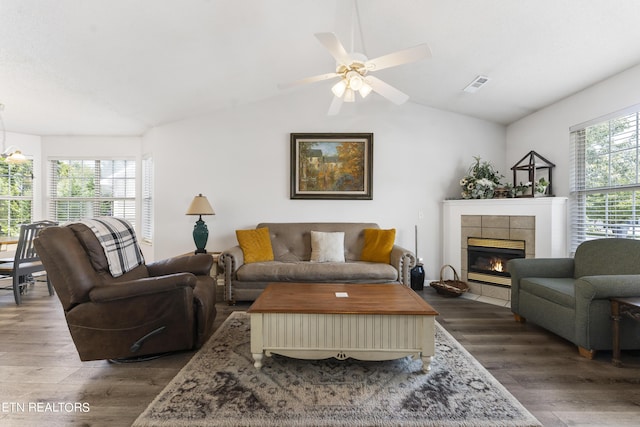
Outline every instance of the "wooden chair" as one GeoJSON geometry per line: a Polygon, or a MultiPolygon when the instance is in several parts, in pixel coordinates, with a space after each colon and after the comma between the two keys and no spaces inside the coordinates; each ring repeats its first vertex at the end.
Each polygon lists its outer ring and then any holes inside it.
{"type": "MultiPolygon", "coordinates": [[[[33,244],[33,240],[43,228],[58,224],[51,221],[41,221],[33,223],[21,225],[20,232],[15,255],[13,259],[8,259],[0,260],[0,276],[12,277],[12,287],[16,304],[20,306],[22,294],[26,293],[28,285],[34,281],[32,274],[36,272],[44,271],[45,269],[41,262],[33,244]]],[[[54,290],[47,276],[47,282],[48,290],[50,295],[54,295],[54,290]]]]}

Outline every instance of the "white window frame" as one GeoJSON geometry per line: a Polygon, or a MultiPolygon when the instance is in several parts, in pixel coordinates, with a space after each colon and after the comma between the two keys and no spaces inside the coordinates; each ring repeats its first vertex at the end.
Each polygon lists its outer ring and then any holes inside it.
{"type": "Polygon", "coordinates": [[[640,239],[640,104],[638,104],[570,128],[571,156],[570,160],[571,166],[570,186],[571,254],[582,241],[600,238],[625,238],[640,239]],[[593,184],[597,181],[589,182],[590,168],[586,151],[588,140],[588,132],[598,130],[609,129],[599,141],[608,140],[597,159],[606,160],[605,166],[607,183],[593,184]],[[625,175],[621,181],[612,165],[617,162],[615,157],[622,153],[635,160],[634,171],[625,175]],[[628,133],[622,134],[614,129],[622,120],[626,120],[628,133]],[[630,205],[616,204],[616,200],[626,193],[630,193],[625,201],[630,201],[630,205]],[[616,148],[616,142],[627,141],[623,148],[616,148]],[[589,199],[601,201],[599,205],[589,202],[589,199]],[[619,221],[615,218],[623,217],[624,221],[619,221]]]}

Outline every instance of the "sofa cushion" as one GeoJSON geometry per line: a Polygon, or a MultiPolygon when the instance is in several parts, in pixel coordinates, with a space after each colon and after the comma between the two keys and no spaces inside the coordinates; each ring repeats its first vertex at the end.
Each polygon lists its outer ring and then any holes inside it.
{"type": "Polygon", "coordinates": [[[378,229],[364,229],[364,244],[361,259],[363,261],[385,263],[390,264],[390,255],[395,242],[395,229],[384,230],[378,229]]]}
{"type": "Polygon", "coordinates": [[[311,231],[311,257],[310,261],[315,262],[345,262],[344,249],[344,232],[325,232],[311,231]]]}
{"type": "Polygon", "coordinates": [[[576,250],[574,259],[575,265],[574,278],[589,276],[601,275],[640,274],[640,241],[632,239],[614,238],[606,238],[582,242],[576,250]]]}
{"type": "Polygon", "coordinates": [[[236,230],[236,234],[238,242],[243,252],[245,263],[250,263],[268,261],[272,261],[274,257],[268,228],[258,228],[253,230],[236,230]]]}
{"type": "Polygon", "coordinates": [[[373,223],[261,223],[255,228],[268,227],[270,232],[273,251],[275,260],[285,262],[309,261],[311,254],[311,239],[310,230],[325,232],[345,232],[344,240],[345,256],[345,261],[359,261],[361,256],[363,245],[364,235],[363,230],[367,228],[378,228],[377,224],[373,223]]]}
{"type": "Polygon", "coordinates": [[[530,278],[521,278],[520,285],[521,290],[566,307],[575,308],[575,280],[572,278],[541,278],[534,277],[530,278]]]}
{"type": "Polygon", "coordinates": [[[237,271],[237,278],[241,281],[274,282],[345,282],[355,281],[362,282],[368,281],[373,282],[388,282],[398,280],[398,272],[394,267],[388,264],[363,262],[329,263],[297,262],[285,262],[273,261],[271,262],[261,262],[242,265],[237,271]]]}

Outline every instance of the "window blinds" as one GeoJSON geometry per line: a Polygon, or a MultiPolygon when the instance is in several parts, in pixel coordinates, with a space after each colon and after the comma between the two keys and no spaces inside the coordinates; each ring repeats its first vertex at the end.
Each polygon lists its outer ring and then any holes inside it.
{"type": "Polygon", "coordinates": [[[128,219],[135,227],[136,207],[136,169],[134,160],[50,160],[49,164],[50,172],[50,217],[59,222],[75,221],[84,218],[103,216],[113,216],[128,219]]]}
{"type": "Polygon", "coordinates": [[[142,207],[141,218],[142,240],[148,243],[152,243],[153,239],[153,161],[151,157],[145,157],[142,162],[142,193],[142,207]]]}
{"type": "Polygon", "coordinates": [[[640,226],[638,212],[638,199],[640,195],[639,162],[639,116],[640,106],[635,107],[571,129],[571,138],[570,213],[572,226],[571,239],[572,253],[582,241],[599,238],[629,238],[640,239],[640,226]]]}

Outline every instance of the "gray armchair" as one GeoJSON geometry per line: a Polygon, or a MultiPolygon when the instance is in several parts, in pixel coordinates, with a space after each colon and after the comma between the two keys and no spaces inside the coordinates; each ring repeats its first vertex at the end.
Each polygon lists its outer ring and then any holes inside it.
{"type": "MultiPolygon", "coordinates": [[[[612,350],[610,298],[640,296],[640,241],[629,239],[598,239],[584,242],[577,248],[574,258],[550,259],[513,259],[508,264],[512,284],[511,309],[517,321],[529,321],[539,325],[570,341],[578,346],[580,354],[588,358],[593,358],[597,350],[612,350]]],[[[640,349],[640,322],[624,318],[621,327],[621,349],[640,349]]]]}

